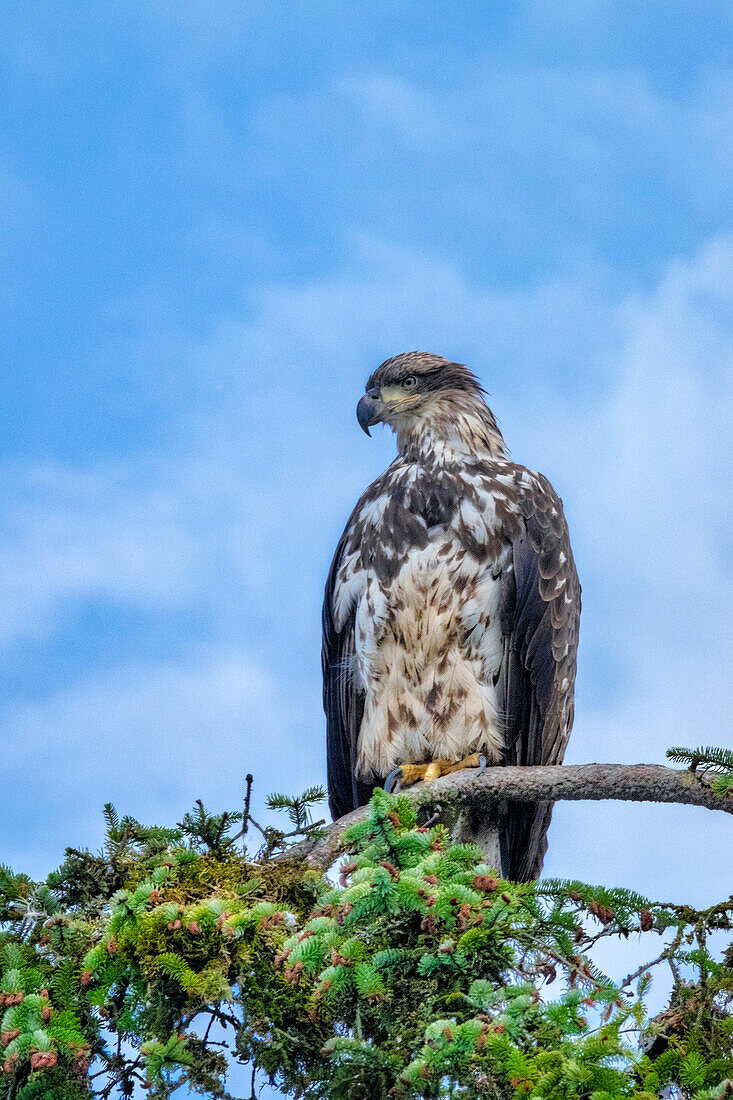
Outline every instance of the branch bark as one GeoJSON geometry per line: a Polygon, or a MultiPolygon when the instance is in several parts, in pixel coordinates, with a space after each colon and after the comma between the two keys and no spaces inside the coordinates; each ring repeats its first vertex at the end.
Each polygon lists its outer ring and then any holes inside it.
{"type": "MultiPolygon", "coordinates": [[[[678,770],[659,765],[643,764],[630,765],[594,763],[581,765],[556,765],[521,767],[490,767],[479,775],[470,770],[454,773],[427,784],[419,784],[403,793],[418,805],[443,803],[458,811],[471,810],[475,812],[510,799],[524,802],[606,800],[637,801],[698,806],[733,814],[733,797],[716,797],[705,782],[688,770],[678,770]]],[[[327,869],[344,849],[343,832],[367,815],[367,807],[361,807],[331,824],[325,838],[319,841],[305,841],[288,850],[283,858],[306,858],[314,868],[327,869]]]]}

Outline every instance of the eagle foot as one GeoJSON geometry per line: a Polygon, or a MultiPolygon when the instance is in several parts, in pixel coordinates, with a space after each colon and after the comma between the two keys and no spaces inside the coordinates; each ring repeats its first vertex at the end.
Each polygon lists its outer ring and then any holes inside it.
{"type": "Polygon", "coordinates": [[[481,754],[473,753],[457,763],[441,760],[433,760],[426,764],[404,764],[395,768],[389,773],[384,782],[384,789],[389,793],[397,793],[405,787],[411,786],[418,782],[430,782],[442,776],[469,768],[479,768],[479,775],[486,767],[486,757],[481,754]]]}

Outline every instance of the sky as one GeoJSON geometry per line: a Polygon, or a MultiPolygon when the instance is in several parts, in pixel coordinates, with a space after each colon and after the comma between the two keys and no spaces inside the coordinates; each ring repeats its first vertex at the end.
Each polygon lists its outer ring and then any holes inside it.
{"type": "MultiPolygon", "coordinates": [[[[39,877],[60,863],[65,845],[99,846],[104,801],[147,822],[172,824],[200,797],[218,810],[241,805],[245,773],[254,773],[258,807],[271,790],[295,792],[324,779],[324,727],[320,699],[320,601],[330,558],[353,503],[391,458],[395,442],[386,430],[363,436],[353,412],[368,375],[385,357],[416,347],[468,363],[482,379],[515,459],[548,475],[564,499],[584,594],[575,719],[567,761],[662,762],[670,744],[733,744],[730,709],[733,600],[731,437],[733,405],[733,10],[727,0],[562,0],[369,3],[151,0],[99,0],[93,5],[30,1],[2,9],[0,147],[0,576],[0,731],[0,861],[39,877]]],[[[731,890],[730,819],[696,808],[588,802],[557,806],[544,873],[632,886],[653,897],[712,904],[731,890]]]]}

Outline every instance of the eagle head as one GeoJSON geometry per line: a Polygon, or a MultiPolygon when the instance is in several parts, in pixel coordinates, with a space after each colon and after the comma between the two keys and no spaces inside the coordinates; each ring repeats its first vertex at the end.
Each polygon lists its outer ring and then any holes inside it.
{"type": "Polygon", "coordinates": [[[397,355],[383,362],[368,379],[365,394],[357,405],[357,418],[362,429],[369,435],[369,427],[378,423],[385,423],[397,430],[442,410],[450,416],[450,406],[459,397],[477,399],[483,406],[483,390],[473,372],[463,365],[429,353],[414,351],[397,355]]]}
{"type": "Polygon", "coordinates": [[[381,422],[389,425],[396,434],[400,452],[417,456],[436,452],[437,448],[460,454],[498,456],[505,453],[504,443],[494,417],[484,400],[484,391],[474,373],[463,365],[433,354],[415,351],[398,355],[383,362],[368,379],[365,393],[357,405],[357,420],[368,435],[370,426],[381,422]]]}

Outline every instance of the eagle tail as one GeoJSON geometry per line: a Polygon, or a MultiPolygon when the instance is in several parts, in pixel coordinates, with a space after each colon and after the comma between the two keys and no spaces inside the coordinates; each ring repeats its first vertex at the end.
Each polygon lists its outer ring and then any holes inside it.
{"type": "Polygon", "coordinates": [[[534,880],[539,877],[547,847],[546,835],[550,824],[553,806],[551,802],[532,804],[513,801],[508,801],[500,828],[500,847],[503,877],[518,882],[534,880]]]}

